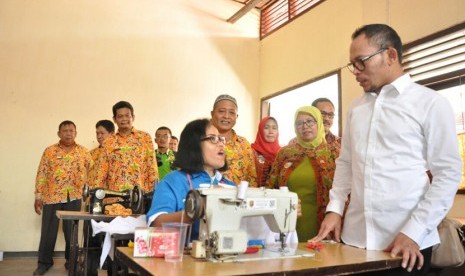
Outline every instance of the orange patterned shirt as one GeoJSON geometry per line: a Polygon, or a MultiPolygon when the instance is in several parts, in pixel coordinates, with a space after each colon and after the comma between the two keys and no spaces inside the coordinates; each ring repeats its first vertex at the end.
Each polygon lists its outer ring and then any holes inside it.
{"type": "Polygon", "coordinates": [[[100,156],[103,151],[103,147],[100,146],[96,148],[91,150],[90,153],[92,157],[93,162],[96,162],[100,156]]]}
{"type": "Polygon", "coordinates": [[[36,178],[35,195],[35,199],[42,199],[44,204],[49,204],[64,203],[72,200],[81,199],[83,187],[85,183],[92,160],[89,151],[84,147],[77,144],[71,151],[67,152],[57,143],[45,149],[40,162],[36,178]]]}
{"type": "Polygon", "coordinates": [[[256,174],[253,151],[249,143],[246,139],[242,137],[237,135],[233,129],[232,132],[232,138],[226,143],[225,148],[226,158],[228,166],[228,170],[224,172],[223,176],[229,180],[233,181],[237,186],[241,180],[248,181],[250,187],[256,187],[257,183],[256,174]]]}
{"type": "Polygon", "coordinates": [[[95,161],[94,166],[90,174],[89,183],[89,187],[103,187],[111,190],[120,191],[130,189],[137,185],[142,191],[147,192],[153,190],[155,180],[158,180],[158,172],[154,152],[154,148],[151,136],[147,133],[133,128],[129,135],[123,136],[117,133],[110,136],[103,142],[101,154],[95,161]]]}

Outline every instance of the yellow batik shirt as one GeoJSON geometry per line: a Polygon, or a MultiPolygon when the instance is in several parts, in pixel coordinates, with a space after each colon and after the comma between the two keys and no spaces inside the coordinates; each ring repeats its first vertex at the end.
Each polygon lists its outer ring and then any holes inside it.
{"type": "Polygon", "coordinates": [[[254,159],[254,154],[252,149],[249,143],[246,139],[242,137],[237,135],[233,129],[232,132],[232,136],[230,140],[226,142],[225,148],[226,158],[228,166],[228,170],[224,172],[223,176],[229,180],[233,181],[237,186],[241,180],[247,181],[249,182],[249,186],[256,187],[257,185],[256,173],[254,159]]]}
{"type": "Polygon", "coordinates": [[[87,149],[77,144],[71,151],[67,152],[57,143],[45,149],[40,162],[36,178],[35,195],[35,199],[42,199],[44,204],[64,203],[70,200],[82,199],[82,190],[88,175],[88,171],[92,162],[91,155],[87,149]]]}
{"type": "Polygon", "coordinates": [[[154,152],[154,148],[151,136],[147,133],[133,128],[129,135],[123,136],[117,133],[108,137],[103,143],[101,152],[96,160],[94,160],[94,166],[90,174],[89,180],[89,184],[91,188],[101,187],[117,191],[121,191],[133,188],[136,185],[145,192],[153,190],[155,180],[158,180],[158,171],[154,152]]]}

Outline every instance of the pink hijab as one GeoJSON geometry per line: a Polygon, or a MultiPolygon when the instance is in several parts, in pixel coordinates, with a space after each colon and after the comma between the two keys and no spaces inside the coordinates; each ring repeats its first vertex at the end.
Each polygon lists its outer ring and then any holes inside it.
{"type": "Polygon", "coordinates": [[[266,117],[261,120],[259,124],[255,142],[251,145],[253,149],[262,154],[267,161],[272,162],[273,162],[276,156],[279,149],[280,149],[279,142],[279,134],[278,132],[278,136],[274,142],[270,143],[266,141],[264,133],[264,129],[266,122],[270,119],[272,119],[277,125],[277,121],[272,117],[266,117]]]}

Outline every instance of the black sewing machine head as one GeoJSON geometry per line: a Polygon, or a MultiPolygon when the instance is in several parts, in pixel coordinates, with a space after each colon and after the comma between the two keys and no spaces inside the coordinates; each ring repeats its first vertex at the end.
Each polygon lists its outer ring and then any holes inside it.
{"type": "Polygon", "coordinates": [[[105,209],[105,205],[103,200],[106,198],[113,198],[117,197],[121,199],[121,201],[116,202],[121,204],[127,208],[131,208],[133,214],[138,214],[143,212],[143,192],[136,186],[132,189],[121,191],[115,191],[101,188],[97,188],[90,190],[88,189],[87,185],[84,187],[83,196],[85,202],[90,195],[89,212],[92,214],[104,214],[105,209]]]}

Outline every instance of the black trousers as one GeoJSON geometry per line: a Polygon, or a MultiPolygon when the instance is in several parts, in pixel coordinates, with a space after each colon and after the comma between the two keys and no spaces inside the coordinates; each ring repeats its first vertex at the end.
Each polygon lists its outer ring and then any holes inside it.
{"type": "MultiPolygon", "coordinates": [[[[39,266],[49,267],[53,265],[53,254],[59,227],[59,220],[56,214],[56,210],[76,211],[80,211],[81,207],[81,200],[75,200],[65,203],[50,204],[44,205],[42,212],[42,220],[40,244],[39,243],[38,262],[39,266]]],[[[70,252],[71,231],[72,225],[72,221],[68,220],[63,220],[63,231],[66,243],[65,254],[66,261],[68,261],[70,252]]]]}

